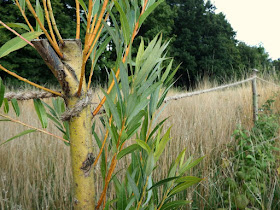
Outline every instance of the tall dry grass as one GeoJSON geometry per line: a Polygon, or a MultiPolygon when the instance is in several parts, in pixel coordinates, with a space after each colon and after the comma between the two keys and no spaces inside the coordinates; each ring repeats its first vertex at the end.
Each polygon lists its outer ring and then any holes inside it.
{"type": "MultiPolygon", "coordinates": [[[[165,177],[167,173],[168,167],[181,150],[186,148],[188,156],[200,157],[205,155],[205,159],[198,165],[193,173],[202,177],[206,177],[204,181],[193,189],[187,196],[190,199],[195,193],[201,197],[201,209],[208,206],[209,190],[209,186],[208,177],[211,177],[220,166],[217,160],[222,158],[226,158],[227,152],[226,144],[233,141],[232,134],[238,124],[248,128],[252,127],[252,96],[250,83],[248,83],[237,87],[174,101],[168,103],[162,113],[161,118],[169,117],[165,125],[166,128],[172,125],[171,134],[172,140],[169,145],[160,161],[161,166],[158,170],[159,177],[165,177]]],[[[71,174],[69,148],[63,142],[40,133],[33,133],[12,141],[0,147],[0,209],[72,209],[72,204],[71,174]]],[[[41,127],[33,107],[33,101],[20,102],[22,114],[19,119],[36,127],[41,127]]],[[[24,130],[22,126],[9,122],[0,122],[0,142],[1,142],[24,130]]],[[[279,88],[271,85],[258,82],[259,100],[259,104],[262,104],[279,90],[279,88]]],[[[199,84],[198,89],[204,89],[212,87],[215,84],[205,81],[199,84]]],[[[97,194],[101,192],[102,185],[100,176],[97,175],[97,194]]],[[[59,135],[61,134],[50,124],[49,131],[59,135]]],[[[119,163],[118,168],[124,167],[126,161],[119,163]]],[[[170,96],[179,92],[175,90],[171,90],[170,96]]],[[[279,99],[277,99],[275,109],[279,108],[279,99]]],[[[98,166],[95,170],[98,175],[99,170],[98,166]]],[[[108,191],[113,197],[113,191],[108,191]]],[[[98,97],[94,98],[97,102],[98,97]]]]}

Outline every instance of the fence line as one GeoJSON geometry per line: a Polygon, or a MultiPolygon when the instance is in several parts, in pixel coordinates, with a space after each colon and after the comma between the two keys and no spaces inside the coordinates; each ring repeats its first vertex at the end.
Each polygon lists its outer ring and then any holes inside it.
{"type": "Polygon", "coordinates": [[[272,82],[270,82],[259,77],[256,78],[259,79],[259,80],[264,82],[275,86],[280,88],[280,85],[278,85],[272,82]]]}
{"type": "Polygon", "coordinates": [[[245,83],[253,80],[257,78],[258,77],[254,76],[247,79],[240,81],[225,85],[220,86],[213,88],[197,91],[186,93],[176,95],[169,97],[167,97],[164,101],[165,103],[171,100],[176,100],[184,98],[189,97],[196,95],[201,95],[199,94],[207,93],[223,89],[239,85],[243,83],[245,83]]]}
{"type": "MultiPolygon", "coordinates": [[[[208,89],[197,91],[187,93],[179,94],[173,96],[167,97],[164,101],[165,103],[171,100],[176,100],[184,98],[211,92],[235,86],[251,81],[255,79],[258,79],[269,84],[276,86],[280,88],[280,85],[278,85],[274,83],[268,81],[256,76],[254,76],[247,79],[229,84],[216,87],[208,89]]],[[[39,99],[49,98],[54,97],[58,97],[58,96],[51,93],[45,92],[35,91],[32,91],[28,92],[11,92],[5,93],[4,98],[5,98],[10,101],[12,99],[22,100],[39,99]]]]}

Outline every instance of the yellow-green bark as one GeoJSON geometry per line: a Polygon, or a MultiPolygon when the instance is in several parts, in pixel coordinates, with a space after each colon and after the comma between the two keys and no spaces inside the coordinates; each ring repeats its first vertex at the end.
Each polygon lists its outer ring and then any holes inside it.
{"type": "MultiPolygon", "coordinates": [[[[92,166],[93,162],[93,147],[91,133],[91,113],[90,106],[88,106],[76,117],[72,117],[69,123],[70,129],[70,136],[71,146],[70,144],[72,169],[74,181],[74,197],[75,209],[94,209],[95,201],[94,182],[92,166]]],[[[64,90],[67,91],[65,101],[68,109],[73,108],[77,102],[86,96],[86,83],[83,84],[83,91],[80,97],[75,97],[78,89],[82,63],[82,49],[79,41],[71,40],[65,40],[65,45],[61,49],[64,56],[64,60],[63,62],[66,74],[64,85],[69,89],[64,90]]]]}
{"type": "MultiPolygon", "coordinates": [[[[78,115],[71,118],[69,122],[70,130],[70,146],[73,177],[74,197],[74,203],[75,209],[81,209],[90,210],[95,208],[95,203],[94,180],[92,167],[94,160],[93,145],[91,133],[91,119],[92,117],[90,107],[88,104],[78,115]]],[[[80,97],[77,97],[77,93],[81,74],[82,58],[82,49],[80,40],[64,40],[64,44],[60,46],[60,49],[63,54],[63,58],[58,57],[55,52],[46,40],[35,40],[33,43],[35,47],[58,80],[62,88],[65,102],[68,109],[72,109],[78,101],[86,97],[88,97],[85,82],[83,83],[80,97]]]]}

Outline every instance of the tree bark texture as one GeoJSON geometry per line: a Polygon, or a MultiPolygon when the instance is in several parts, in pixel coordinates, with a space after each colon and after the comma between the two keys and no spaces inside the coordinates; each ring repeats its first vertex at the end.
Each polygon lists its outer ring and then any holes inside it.
{"type": "MultiPolygon", "coordinates": [[[[73,176],[74,191],[74,203],[75,209],[85,209],[89,210],[95,208],[94,177],[92,167],[94,161],[93,150],[93,145],[91,131],[91,114],[90,105],[88,105],[76,116],[72,116],[69,122],[70,132],[70,140],[71,160],[73,176]]],[[[78,101],[88,97],[86,87],[86,83],[84,82],[81,96],[78,98],[76,94],[78,89],[81,71],[82,61],[82,49],[80,40],[64,40],[64,45],[59,46],[63,55],[63,59],[59,58],[55,52],[46,40],[36,40],[32,42],[59,82],[62,88],[65,102],[68,109],[72,109],[78,101]]]]}

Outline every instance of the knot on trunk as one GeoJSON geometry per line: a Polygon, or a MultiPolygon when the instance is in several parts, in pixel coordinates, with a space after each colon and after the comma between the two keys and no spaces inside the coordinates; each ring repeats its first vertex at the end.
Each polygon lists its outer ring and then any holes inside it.
{"type": "Polygon", "coordinates": [[[60,117],[61,120],[64,121],[68,121],[73,117],[74,117],[78,116],[83,109],[89,105],[93,103],[92,102],[93,95],[91,90],[89,90],[86,95],[85,97],[78,101],[72,109],[69,109],[64,112],[60,117]]]}

